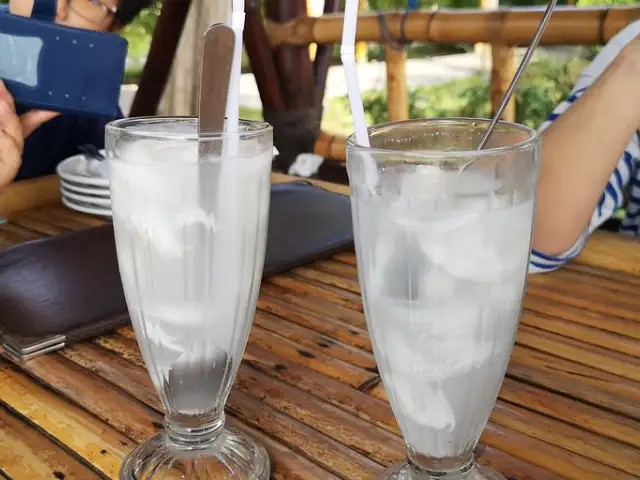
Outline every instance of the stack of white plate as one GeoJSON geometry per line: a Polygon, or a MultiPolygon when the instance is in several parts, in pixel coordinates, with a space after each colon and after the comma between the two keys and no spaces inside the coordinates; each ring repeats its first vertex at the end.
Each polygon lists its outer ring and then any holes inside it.
{"type": "Polygon", "coordinates": [[[60,178],[60,185],[63,204],[71,209],[84,213],[107,217],[111,217],[111,202],[106,160],[102,161],[88,160],[82,153],[66,159],[57,166],[57,173],[60,178]]]}
{"type": "MultiPolygon", "coordinates": [[[[71,209],[84,213],[108,217],[112,216],[108,173],[106,160],[100,161],[89,159],[82,153],[68,158],[60,163],[57,168],[57,173],[60,178],[60,184],[63,204],[71,209]]],[[[278,155],[278,151],[274,148],[274,156],[278,155]]],[[[99,151],[104,155],[104,150],[99,151]]]]}

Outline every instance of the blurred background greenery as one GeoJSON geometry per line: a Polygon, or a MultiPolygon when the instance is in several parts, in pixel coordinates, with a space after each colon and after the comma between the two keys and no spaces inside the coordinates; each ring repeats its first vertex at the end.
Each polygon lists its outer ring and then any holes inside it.
{"type": "MultiPolygon", "coordinates": [[[[545,120],[554,107],[567,96],[580,73],[600,48],[585,48],[577,51],[577,56],[569,61],[540,54],[531,64],[517,91],[517,121],[536,128],[545,120]]],[[[489,83],[486,76],[477,75],[432,86],[419,87],[410,90],[410,114],[412,118],[442,116],[464,116],[485,117],[489,115],[489,83]]],[[[162,1],[156,1],[141,13],[138,18],[121,33],[129,42],[129,53],[125,83],[137,83],[148,52],[154,27],[161,10],[162,1]]],[[[329,100],[324,112],[323,129],[337,134],[349,134],[352,127],[346,98],[334,98],[329,100]]],[[[408,58],[423,58],[431,56],[470,52],[473,47],[468,45],[413,44],[408,47],[408,58]]],[[[378,123],[386,121],[386,91],[363,91],[363,98],[369,122],[378,123]]],[[[419,0],[419,8],[478,8],[480,0],[419,0]]],[[[405,8],[408,0],[368,0],[369,10],[392,10],[405,8]]],[[[637,5],[639,0],[577,0],[577,8],[604,5],[637,5]]],[[[517,6],[545,5],[548,0],[500,0],[500,6],[517,6]]],[[[372,61],[383,60],[383,51],[381,45],[371,44],[368,49],[368,59],[372,61]]],[[[251,118],[261,118],[260,110],[243,108],[243,116],[251,118]]],[[[340,64],[339,51],[336,45],[334,64],[340,64]]],[[[249,71],[246,55],[244,70],[249,71]]],[[[567,4],[567,0],[559,0],[559,4],[567,4]]],[[[0,0],[1,4],[8,0],[0,0]]]]}
{"type": "MultiPolygon", "coordinates": [[[[530,66],[516,93],[517,105],[517,121],[536,128],[545,120],[556,105],[566,97],[583,69],[600,49],[591,47],[575,51],[579,54],[574,59],[564,60],[540,54],[530,66]]],[[[464,116],[485,117],[489,115],[490,86],[486,76],[477,75],[432,86],[419,87],[410,90],[410,114],[411,118],[441,116],[464,116]]],[[[135,83],[143,65],[155,23],[162,3],[156,2],[152,7],[144,11],[134,23],[125,29],[123,33],[130,45],[130,61],[128,66],[126,82],[135,83]]],[[[324,112],[323,129],[332,133],[347,134],[351,132],[352,126],[346,98],[333,98],[328,101],[324,112]]],[[[408,46],[408,58],[416,58],[469,52],[473,50],[473,45],[416,44],[408,46]]],[[[378,123],[386,121],[386,92],[378,90],[363,92],[363,98],[369,123],[378,123]]],[[[479,8],[479,0],[419,0],[419,8],[479,8]]],[[[406,9],[408,0],[368,0],[369,11],[406,9]]],[[[577,0],[577,7],[608,5],[637,5],[639,0],[577,0]]],[[[548,0],[500,0],[500,5],[521,7],[546,4],[548,0]]],[[[382,45],[370,44],[368,50],[368,61],[381,61],[383,57],[382,45]]],[[[261,111],[243,107],[243,117],[261,118],[261,111]]],[[[334,64],[340,64],[339,46],[335,47],[334,64]]],[[[245,56],[244,72],[249,72],[248,62],[245,56]]],[[[560,5],[567,5],[567,0],[558,0],[560,5]]]]}
{"type": "MultiPolygon", "coordinates": [[[[580,57],[567,61],[563,61],[544,55],[539,55],[530,65],[516,91],[516,121],[537,129],[546,119],[551,111],[568,95],[580,74],[588,62],[580,57]]],[[[410,90],[409,114],[411,118],[442,117],[458,116],[484,118],[490,116],[490,89],[489,80],[484,76],[477,75],[432,86],[420,87],[410,90]]],[[[386,93],[376,91],[370,91],[363,94],[363,101],[370,124],[387,122],[386,93]]],[[[347,109],[347,99],[342,97],[341,101],[347,109]]]]}
{"type": "MultiPolygon", "coordinates": [[[[129,51],[130,63],[127,74],[130,81],[135,81],[148,50],[157,18],[161,10],[161,1],[157,1],[149,8],[144,10],[132,24],[125,28],[122,34],[129,42],[129,51]]],[[[428,56],[467,52],[473,50],[471,45],[413,44],[408,49],[408,58],[423,58],[428,56]]],[[[479,0],[418,0],[419,8],[479,8],[479,0]]],[[[373,11],[382,10],[394,10],[406,8],[407,0],[368,0],[368,8],[373,11]]],[[[639,0],[577,0],[577,6],[626,5],[637,5],[639,0]]],[[[546,5],[548,0],[500,0],[500,6],[515,6],[519,7],[541,5],[546,5]]],[[[383,51],[379,44],[370,44],[368,55],[369,60],[383,60],[383,51]]],[[[339,46],[335,47],[334,64],[340,64],[339,51],[339,46]]],[[[568,0],[559,0],[558,5],[566,5],[568,0]]],[[[248,70],[248,63],[245,56],[245,70],[248,70]]],[[[0,0],[1,4],[8,0],[0,0]]]]}
{"type": "Polygon", "coordinates": [[[153,32],[156,22],[161,10],[162,5],[160,1],[155,1],[150,8],[144,9],[132,24],[128,26],[123,30],[122,35],[129,41],[129,55],[133,57],[145,56],[148,52],[153,32]]]}

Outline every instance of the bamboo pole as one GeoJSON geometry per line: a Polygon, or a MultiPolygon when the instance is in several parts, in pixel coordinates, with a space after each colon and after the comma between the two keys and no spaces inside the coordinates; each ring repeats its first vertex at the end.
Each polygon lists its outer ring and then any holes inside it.
{"type": "Polygon", "coordinates": [[[407,54],[406,50],[398,50],[387,44],[384,49],[387,79],[387,108],[389,121],[397,121],[409,119],[409,94],[407,86],[406,66],[407,54]]]}
{"type": "MultiPolygon", "coordinates": [[[[524,9],[504,9],[497,11],[464,11],[415,12],[410,14],[405,29],[407,39],[411,41],[429,41],[438,43],[473,43],[484,42],[492,44],[492,111],[496,110],[512,76],[516,62],[512,46],[527,45],[536,29],[543,11],[538,8],[524,9]]],[[[595,45],[604,44],[622,29],[640,18],[640,7],[577,9],[571,8],[559,8],[552,18],[541,43],[548,45],[576,44],[595,45]]],[[[303,43],[312,39],[320,44],[336,42],[340,37],[342,15],[323,16],[312,22],[299,20],[275,27],[267,24],[267,30],[272,43],[278,44],[286,34],[286,41],[292,43],[303,43]]],[[[314,147],[314,152],[326,158],[344,162],[346,158],[346,138],[321,132],[314,147]]],[[[383,42],[377,18],[370,15],[360,16],[358,31],[358,41],[383,42]]],[[[391,34],[399,36],[402,13],[385,14],[391,34]]],[[[511,102],[503,117],[508,120],[515,120],[515,103],[511,102]]],[[[390,84],[389,95],[393,95],[390,84]]]]}
{"type": "Polygon", "coordinates": [[[314,153],[325,158],[328,158],[340,161],[346,161],[346,140],[345,138],[323,132],[321,132],[314,146],[314,153]]]}
{"type": "MultiPolygon", "coordinates": [[[[492,117],[496,113],[507,89],[515,73],[517,66],[516,55],[515,48],[504,45],[495,44],[491,46],[491,57],[492,61],[491,76],[491,109],[492,117]]],[[[515,95],[513,95],[504,112],[502,118],[507,121],[515,122],[516,118],[516,104],[515,95]]]]}
{"type": "MultiPolygon", "coordinates": [[[[491,45],[484,43],[478,43],[474,45],[474,49],[475,53],[481,57],[483,61],[488,60],[490,57],[491,45]]],[[[487,11],[495,11],[500,7],[499,0],[480,0],[480,9],[487,11]]]]}
{"type": "MultiPolygon", "coordinates": [[[[543,15],[543,8],[541,7],[502,9],[494,11],[470,10],[422,10],[411,12],[408,16],[405,27],[407,41],[439,43],[500,43],[513,46],[525,46],[529,44],[543,15]]],[[[640,19],[640,7],[612,8],[591,8],[559,7],[551,19],[540,44],[553,45],[597,45],[606,43],[613,36],[629,24],[640,19]]],[[[267,30],[272,46],[284,44],[297,45],[336,43],[340,41],[343,23],[343,13],[314,18],[297,18],[283,24],[268,22],[267,30]]],[[[384,40],[376,13],[366,13],[359,17],[357,41],[380,42],[384,40]]],[[[398,39],[401,35],[402,11],[383,14],[391,35],[398,39]]]]}
{"type": "MultiPolygon", "coordinates": [[[[368,44],[365,42],[357,42],[355,46],[355,55],[357,63],[363,63],[367,61],[368,48],[368,44]]],[[[367,0],[359,0],[359,13],[361,14],[367,10],[367,0]]]]}
{"type": "MultiPolygon", "coordinates": [[[[318,17],[323,14],[324,4],[324,0],[306,0],[307,16],[312,17],[318,17]]],[[[318,45],[314,43],[309,45],[310,59],[315,60],[318,45]]]]}
{"type": "MultiPolygon", "coordinates": [[[[280,79],[280,85],[286,108],[291,109],[310,107],[315,106],[315,84],[313,74],[313,64],[309,55],[308,44],[313,41],[301,44],[282,43],[276,46],[272,44],[275,63],[280,79]]],[[[264,5],[268,23],[283,24],[294,22],[298,19],[315,19],[306,15],[307,9],[306,0],[265,0],[264,5]]]]}

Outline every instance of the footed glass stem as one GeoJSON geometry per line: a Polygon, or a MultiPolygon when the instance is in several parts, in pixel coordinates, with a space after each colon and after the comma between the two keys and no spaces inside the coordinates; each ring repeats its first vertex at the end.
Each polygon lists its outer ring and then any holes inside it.
{"type": "Polygon", "coordinates": [[[415,465],[409,461],[394,465],[384,472],[380,479],[389,480],[507,480],[503,476],[491,469],[478,465],[474,460],[463,468],[457,470],[444,472],[440,471],[436,472],[423,469],[415,465]]]}
{"type": "Polygon", "coordinates": [[[124,460],[120,473],[120,480],[268,480],[270,476],[270,459],[264,447],[241,432],[221,425],[217,431],[210,430],[206,433],[212,434],[208,440],[201,434],[193,437],[197,442],[197,447],[191,448],[183,431],[174,431],[169,422],[167,430],[156,435],[132,451],[124,460]]]}

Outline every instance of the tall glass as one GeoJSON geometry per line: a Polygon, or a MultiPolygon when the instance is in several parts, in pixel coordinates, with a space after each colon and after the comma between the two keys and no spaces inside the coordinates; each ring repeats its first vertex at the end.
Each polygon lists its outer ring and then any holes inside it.
{"type": "Polygon", "coordinates": [[[196,118],[127,118],[107,125],[106,140],[114,227],[120,273],[130,315],[143,358],[165,410],[166,430],[139,446],[125,459],[120,474],[122,480],[175,479],[269,479],[270,461],[264,448],[241,432],[225,427],[224,407],[245,348],[255,309],[262,273],[266,244],[273,142],[271,126],[262,122],[241,121],[239,134],[212,133],[198,137],[196,118]]]}
{"type": "Polygon", "coordinates": [[[539,161],[539,136],[527,127],[503,122],[498,125],[486,150],[475,150],[488,124],[487,120],[463,119],[430,119],[386,124],[370,128],[371,148],[358,147],[352,135],[347,144],[347,166],[349,175],[359,277],[367,322],[379,370],[392,408],[408,448],[408,460],[387,470],[384,479],[410,479],[469,480],[504,479],[498,473],[476,466],[472,454],[492,410],[510,358],[519,319],[528,266],[539,161]]]}

